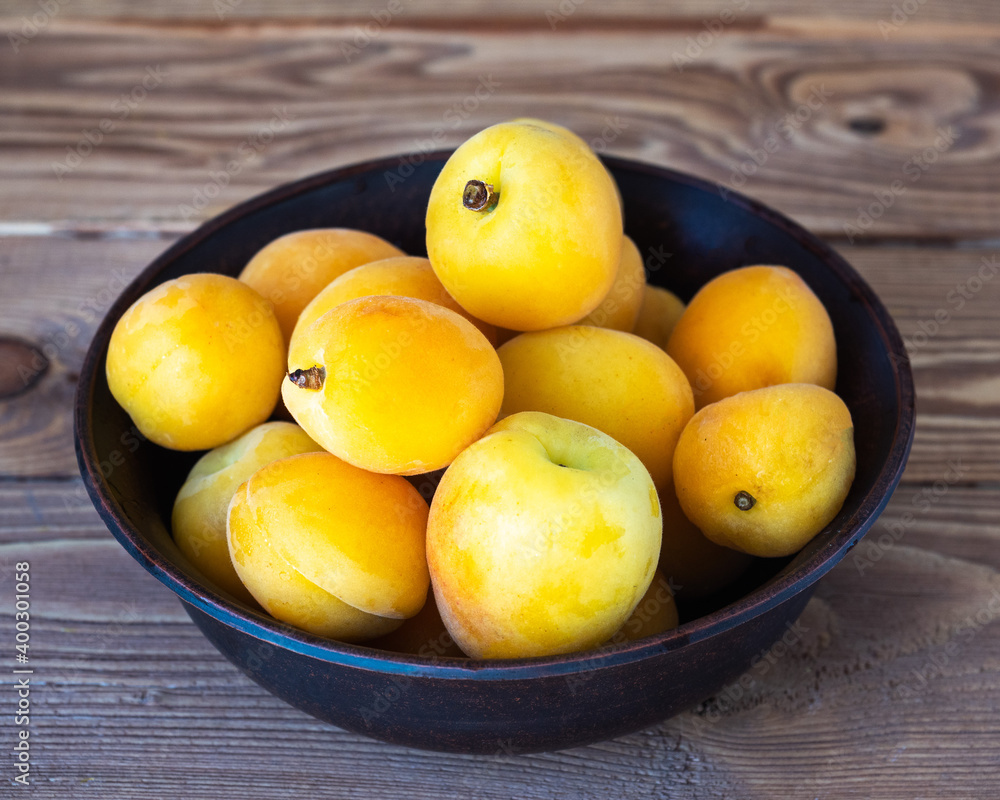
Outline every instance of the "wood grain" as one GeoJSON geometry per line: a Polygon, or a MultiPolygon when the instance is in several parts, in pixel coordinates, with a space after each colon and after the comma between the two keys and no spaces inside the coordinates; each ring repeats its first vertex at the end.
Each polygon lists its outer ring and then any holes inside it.
{"type": "MultiPolygon", "coordinates": [[[[465,28],[480,23],[491,25],[511,20],[526,21],[546,17],[546,12],[568,16],[570,21],[582,20],[589,24],[628,21],[647,27],[650,23],[663,22],[670,24],[714,17],[729,9],[740,19],[776,16],[796,16],[874,20],[891,18],[892,3],[872,3],[861,0],[837,0],[820,4],[803,0],[677,0],[665,4],[654,0],[607,0],[600,2],[580,0],[560,6],[559,0],[511,0],[501,3],[484,0],[400,0],[399,18],[409,23],[420,22],[455,24],[458,19],[465,28]]],[[[211,23],[258,20],[296,22],[369,20],[372,9],[390,8],[388,0],[377,3],[349,0],[318,2],[295,0],[278,4],[270,0],[224,0],[208,3],[195,0],[175,0],[169,4],[129,2],[125,0],[75,0],[59,11],[60,17],[105,20],[114,19],[187,20],[211,23]]],[[[920,21],[947,22],[971,22],[1000,21],[997,7],[988,0],[925,0],[917,6],[920,21]]],[[[15,18],[32,16],[39,11],[37,0],[6,0],[2,15],[15,18]]]]}
{"type": "Polygon", "coordinates": [[[26,367],[22,380],[34,382],[30,389],[0,402],[0,477],[69,476],[77,474],[72,433],[72,403],[81,363],[94,331],[114,299],[141,268],[166,247],[166,242],[155,239],[131,240],[81,240],[32,237],[0,241],[0,336],[15,336],[35,346],[40,358],[26,367]]]}
{"type": "MultiPolygon", "coordinates": [[[[133,4],[124,0],[58,0],[54,16],[37,0],[6,0],[0,13],[0,340],[12,337],[48,354],[35,386],[0,403],[0,663],[12,663],[11,575],[14,562],[29,560],[32,576],[33,784],[25,793],[40,798],[248,800],[286,796],[401,798],[692,798],[696,800],[993,798],[1000,783],[1000,458],[1000,283],[990,265],[1000,262],[1000,5],[989,0],[927,0],[892,22],[897,2],[753,0],[563,2],[403,0],[388,24],[371,26],[380,3],[237,0],[133,4]],[[490,123],[518,115],[546,116],[606,142],[610,152],[686,170],[764,200],[836,243],[889,307],[907,344],[917,383],[918,430],[903,483],[870,534],[821,583],[801,619],[802,639],[764,670],[749,667],[750,688],[729,687],[690,712],[628,737],[562,753],[478,758],[409,751],[348,734],[307,717],[260,689],[223,659],[188,620],[176,598],[135,563],[111,537],[86,497],[73,457],[70,406],[80,364],[96,324],[124,283],[180,235],[229,205],[291,179],[367,158],[452,146],[490,123]],[[64,175],[58,167],[74,149],[86,155],[64,175]],[[257,148],[277,108],[274,140],[257,148]]],[[[0,693],[12,697],[12,675],[0,668],[0,693]]]]}
{"type": "Polygon", "coordinates": [[[369,158],[454,146],[484,126],[519,115],[545,116],[568,125],[610,152],[679,168],[718,182],[724,191],[737,187],[786,212],[818,233],[864,243],[894,237],[946,240],[995,237],[1000,221],[1000,57],[1000,26],[982,25],[944,39],[941,26],[910,24],[886,41],[869,21],[818,26],[774,23],[748,29],[724,26],[698,43],[693,30],[584,30],[554,35],[522,30],[453,30],[389,25],[369,35],[347,25],[236,27],[96,23],[58,18],[18,51],[0,50],[1,232],[18,233],[18,224],[42,225],[39,231],[185,230],[236,201],[303,175],[369,158]]]}
{"type": "MultiPolygon", "coordinates": [[[[785,653],[773,652],[767,670],[748,666],[749,686],[732,685],[697,709],[631,736],[562,753],[525,756],[501,752],[491,758],[424,753],[376,743],[316,722],[259,689],[218,655],[190,623],[173,595],[135,564],[102,527],[93,510],[76,510],[76,532],[65,510],[74,506],[75,482],[39,481],[30,502],[2,492],[0,564],[28,559],[32,576],[33,741],[37,741],[33,795],[42,798],[113,797],[162,798],[184,786],[185,798],[263,798],[310,791],[329,797],[558,798],[643,797],[753,798],[834,796],[838,798],[987,797],[1000,776],[994,748],[1000,728],[995,712],[1000,691],[1000,583],[996,558],[985,564],[977,554],[996,547],[1000,533],[1000,492],[995,488],[956,488],[924,514],[873,565],[860,571],[850,556],[823,580],[799,622],[799,640],[785,653]]],[[[914,491],[903,490],[891,502],[884,521],[891,523],[913,507],[914,491]]]]}
{"type": "MultiPolygon", "coordinates": [[[[949,462],[962,461],[964,482],[999,480],[1000,414],[996,377],[1000,360],[1000,328],[996,325],[1000,294],[1000,277],[976,284],[980,267],[994,257],[993,250],[971,249],[846,247],[842,252],[870,282],[886,304],[910,348],[918,395],[917,435],[904,480],[933,483],[947,473],[949,462]],[[941,310],[949,315],[932,336],[926,335],[941,310]],[[956,286],[967,287],[968,300],[953,292],[956,286]]],[[[0,335],[17,335],[52,356],[48,370],[30,391],[0,402],[0,477],[69,476],[78,474],[72,442],[71,401],[80,364],[97,323],[125,283],[169,244],[170,239],[85,239],[34,237],[10,237],[1,248],[0,263],[4,283],[0,292],[0,335]]]]}

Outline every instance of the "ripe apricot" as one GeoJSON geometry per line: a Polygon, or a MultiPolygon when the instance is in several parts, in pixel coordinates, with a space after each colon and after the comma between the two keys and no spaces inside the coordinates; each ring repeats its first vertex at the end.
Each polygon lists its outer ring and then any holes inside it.
{"type": "Polygon", "coordinates": [[[784,384],[738,393],[701,409],[685,427],[674,454],[674,472],[677,497],[686,516],[712,541],[756,556],[773,557],[789,555],[799,550],[835,517],[847,495],[855,473],[855,451],[850,411],[835,393],[813,384],[784,384]]]}
{"type": "Polygon", "coordinates": [[[444,657],[462,658],[466,657],[447,630],[438,610],[433,593],[429,592],[425,605],[417,615],[404,621],[401,626],[389,634],[368,643],[372,647],[389,651],[421,656],[432,660],[444,657]]]}
{"type": "Polygon", "coordinates": [[[631,238],[624,236],[621,257],[612,288],[594,311],[582,318],[578,324],[592,325],[632,333],[638,319],[646,285],[645,270],[641,255],[631,238]]]}
{"type": "Polygon", "coordinates": [[[627,446],[647,467],[658,489],[671,484],[673,450],[682,429],[694,412],[691,389],[682,371],[665,352],[640,337],[614,330],[581,325],[521,334],[497,349],[503,368],[505,387],[501,416],[524,411],[542,411],[593,426],[627,446]]]}
{"type": "Polygon", "coordinates": [[[659,493],[664,525],[659,567],[681,598],[702,598],[712,595],[732,583],[744,573],[752,561],[752,557],[745,553],[717,544],[706,537],[685,515],[680,505],[673,487],[667,487],[659,493]]]}
{"type": "Polygon", "coordinates": [[[661,287],[646,284],[643,293],[641,305],[636,322],[632,332],[665,350],[671,335],[678,321],[685,309],[685,304],[675,294],[661,287]]]}
{"type": "Polygon", "coordinates": [[[271,303],[241,281],[216,273],[195,273],[164,282],[136,301],[119,320],[110,339],[106,367],[108,385],[115,399],[127,411],[143,435],[159,445],[178,450],[212,449],[231,440],[268,418],[276,405],[284,372],[284,343],[271,303]]]}
{"type": "Polygon", "coordinates": [[[446,471],[432,501],[427,534],[427,554],[434,593],[443,621],[461,649],[472,657],[495,658],[538,656],[583,650],[606,642],[626,621],[653,579],[661,535],[661,517],[655,489],[648,473],[636,456],[621,444],[592,427],[543,413],[525,412],[502,419],[483,438],[466,448],[446,471]]]}
{"type": "Polygon", "coordinates": [[[698,408],[742,391],[784,383],[813,383],[832,390],[836,382],[837,358],[833,327],[823,304],[801,278],[791,270],[780,266],[750,266],[723,273],[701,287],[679,319],[667,345],[667,351],[684,371],[691,383],[698,408]]]}
{"type": "Polygon", "coordinates": [[[172,513],[172,535],[180,551],[212,581],[240,600],[250,601],[251,597],[232,566],[226,535],[226,523],[229,504],[237,488],[261,467],[273,461],[296,454],[322,450],[299,426],[288,422],[276,421],[259,425],[233,441],[207,453],[198,460],[190,471],[175,500],[172,513]]]}
{"type": "Polygon", "coordinates": [[[625,642],[634,641],[674,629],[679,625],[679,617],[673,591],[669,582],[661,570],[657,569],[647,590],[626,622],[610,641],[609,645],[625,642]]]}
{"type": "Polygon", "coordinates": [[[405,254],[399,249],[376,235],[364,231],[342,228],[298,230],[275,239],[255,254],[242,270],[239,278],[272,302],[286,343],[290,340],[299,315],[305,307],[328,283],[354,267],[373,261],[405,254]]]}
{"type": "MultiPolygon", "coordinates": [[[[562,135],[574,142],[586,153],[596,155],[596,151],[587,141],[567,127],[537,118],[523,117],[512,120],[512,122],[537,126],[562,135]]],[[[623,217],[624,217],[624,203],[619,188],[609,169],[608,174],[614,188],[616,197],[623,217]]],[[[600,144],[606,146],[606,142],[599,138],[594,140],[595,144],[600,144]]]]}
{"type": "Polygon", "coordinates": [[[503,378],[500,360],[485,336],[465,318],[439,305],[413,298],[382,296],[360,298],[338,305],[295,335],[288,359],[289,377],[281,389],[287,408],[305,431],[328,450],[355,465],[374,472],[413,475],[447,466],[463,449],[481,436],[494,423],[502,400],[503,378]]]}
{"type": "Polygon", "coordinates": [[[428,301],[452,310],[472,322],[493,345],[496,341],[496,330],[494,326],[474,318],[449,295],[435,274],[428,259],[419,257],[401,256],[371,262],[350,270],[334,280],[319,293],[300,314],[297,326],[305,329],[326,312],[347,301],[366,296],[404,296],[428,301]]]}
{"type": "MultiPolygon", "coordinates": [[[[264,607],[290,624],[302,625],[302,617],[312,618],[318,605],[329,609],[331,603],[295,579],[295,574],[347,605],[347,619],[359,619],[353,612],[399,620],[416,615],[425,603],[429,580],[424,549],[428,505],[403,477],[372,474],[347,464],[329,453],[307,453],[272,462],[254,473],[236,492],[229,506],[227,532],[233,564],[241,579],[264,607]],[[270,566],[259,549],[269,550],[270,566]]],[[[388,632],[385,627],[365,632],[373,638],[388,632]]]]}
{"type": "Polygon", "coordinates": [[[344,602],[305,578],[272,548],[266,538],[254,524],[243,494],[246,484],[242,484],[233,497],[232,528],[228,540],[233,562],[251,594],[272,617],[313,634],[349,642],[362,641],[384,635],[399,627],[403,620],[366,613],[344,602]]]}
{"type": "Polygon", "coordinates": [[[576,321],[593,310],[610,291],[621,256],[623,229],[614,184],[601,162],[574,140],[548,127],[517,122],[497,124],[476,134],[457,149],[447,161],[431,191],[426,217],[428,256],[442,284],[460,304],[479,319],[514,330],[539,330],[576,321]]]}

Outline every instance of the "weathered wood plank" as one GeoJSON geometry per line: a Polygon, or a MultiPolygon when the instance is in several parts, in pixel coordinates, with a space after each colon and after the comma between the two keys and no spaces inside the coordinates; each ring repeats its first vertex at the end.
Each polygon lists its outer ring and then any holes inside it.
{"type": "MultiPolygon", "coordinates": [[[[107,19],[186,20],[216,23],[223,21],[281,20],[285,22],[344,21],[370,21],[372,11],[395,10],[394,16],[408,24],[418,21],[455,24],[457,18],[465,26],[514,20],[526,24],[541,17],[547,26],[550,19],[596,24],[609,21],[631,21],[646,24],[706,19],[730,12],[740,20],[776,16],[804,16],[825,21],[833,17],[853,19],[892,21],[893,4],[843,0],[820,4],[802,0],[676,0],[668,4],[651,0],[607,0],[598,4],[580,0],[547,0],[512,0],[502,3],[491,0],[400,0],[392,4],[387,0],[375,4],[358,0],[318,3],[305,0],[277,3],[272,0],[221,0],[210,2],[180,0],[169,4],[151,3],[136,4],[123,0],[74,0],[72,4],[60,0],[59,17],[104,20],[107,19]]],[[[914,4],[912,13],[901,12],[906,18],[917,17],[922,21],[949,22],[980,22],[1000,20],[995,4],[985,0],[925,0],[914,4]]],[[[6,0],[2,16],[31,18],[40,11],[40,0],[6,0]]]]}
{"type": "MultiPolygon", "coordinates": [[[[58,496],[72,485],[49,483],[35,501],[42,521],[33,530],[21,510],[0,519],[0,529],[21,518],[21,532],[0,545],[0,561],[29,560],[32,577],[33,750],[34,794],[42,798],[161,798],[183,789],[185,797],[258,798],[320,790],[324,796],[537,798],[662,797],[726,798],[825,797],[835,785],[837,798],[988,797],[1000,776],[996,753],[1000,689],[1000,584],[996,559],[985,563],[977,554],[996,545],[1000,534],[1000,489],[952,488],[870,567],[860,571],[849,557],[822,581],[798,624],[799,638],[786,652],[771,651],[767,669],[748,667],[749,686],[728,688],[692,712],[621,739],[561,753],[525,756],[500,752],[492,759],[423,753],[376,743],[310,719],[257,688],[220,657],[188,621],[173,595],[135,564],[106,532],[71,540],[51,528],[67,505],[58,496]]],[[[915,505],[905,491],[892,500],[886,518],[890,523],[915,505]]],[[[0,620],[9,625],[10,602],[3,600],[0,620]]],[[[92,511],[79,516],[81,527],[91,530],[92,511]]]]}
{"type": "MultiPolygon", "coordinates": [[[[842,250],[887,304],[909,346],[917,383],[919,425],[905,480],[935,482],[947,471],[949,461],[960,459],[965,468],[963,481],[1000,481],[1000,465],[996,457],[1000,443],[1000,407],[996,378],[1000,361],[1000,277],[981,280],[979,269],[995,257],[991,249],[954,250],[937,248],[876,248],[859,246],[842,250]]],[[[30,391],[0,402],[0,476],[71,476],[77,473],[72,441],[71,404],[77,373],[97,322],[121,288],[170,243],[159,239],[85,239],[34,237],[13,237],[0,244],[0,334],[21,337],[52,357],[48,370],[30,391]]]]}
{"type": "Polygon", "coordinates": [[[961,464],[964,481],[996,481],[1000,462],[1000,395],[997,390],[1000,365],[1000,257],[996,249],[967,249],[952,250],[842,247],[842,253],[870,283],[889,308],[902,335],[914,370],[917,398],[917,430],[904,480],[932,483],[944,478],[952,464],[961,464]]]}
{"type": "Polygon", "coordinates": [[[161,240],[86,241],[39,237],[0,240],[0,337],[13,336],[34,344],[39,359],[26,366],[22,381],[33,384],[28,391],[0,401],[0,476],[75,475],[76,471],[72,434],[72,406],[80,366],[96,327],[115,298],[151,259],[168,245],[161,240]]]}
{"type": "Polygon", "coordinates": [[[724,25],[698,42],[696,29],[584,30],[552,36],[529,30],[420,28],[390,25],[358,38],[354,26],[314,24],[228,27],[90,23],[57,18],[18,52],[0,50],[0,181],[0,219],[71,229],[185,229],[240,199],[309,173],[370,158],[456,145],[480,128],[517,115],[545,116],[568,125],[611,152],[676,167],[718,182],[724,190],[737,187],[791,214],[815,231],[862,241],[894,236],[953,239],[994,236],[1000,222],[999,26],[982,25],[961,32],[914,21],[886,40],[870,21],[813,26],[790,23],[744,28],[724,25]]]}

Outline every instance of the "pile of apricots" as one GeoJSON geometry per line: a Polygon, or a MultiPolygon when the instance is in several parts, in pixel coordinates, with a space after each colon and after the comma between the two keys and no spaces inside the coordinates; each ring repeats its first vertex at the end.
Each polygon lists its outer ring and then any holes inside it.
{"type": "Polygon", "coordinates": [[[172,533],[180,554],[221,593],[315,635],[418,655],[517,658],[573,652],[660,633],[679,624],[675,597],[704,598],[734,583],[754,559],[794,554],[833,519],[845,500],[856,467],[850,411],[833,391],[838,367],[833,327],[823,304],[792,268],[770,264],[721,269],[686,305],[668,290],[647,284],[641,250],[624,232],[621,199],[613,178],[585,141],[559,125],[521,118],[484,129],[453,152],[433,186],[426,212],[426,258],[408,254],[370,232],[337,228],[300,230],[275,239],[253,256],[237,279],[209,272],[165,281],[138,300],[118,321],[109,346],[106,375],[113,394],[145,436],[165,448],[206,452],[192,468],[173,505],[172,533]]]}

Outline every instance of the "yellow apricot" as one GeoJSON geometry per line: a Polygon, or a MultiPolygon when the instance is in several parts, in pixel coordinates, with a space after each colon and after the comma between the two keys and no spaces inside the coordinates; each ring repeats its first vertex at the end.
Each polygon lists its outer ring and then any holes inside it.
{"type": "Polygon", "coordinates": [[[240,600],[252,602],[251,596],[240,580],[231,563],[226,535],[226,523],[229,504],[237,488],[261,467],[273,461],[301,453],[322,450],[298,425],[277,421],[259,425],[233,441],[207,453],[198,460],[190,471],[175,500],[172,513],[172,535],[181,552],[212,581],[240,600]]]}
{"type": "MultiPolygon", "coordinates": [[[[534,125],[562,135],[573,141],[585,152],[596,155],[594,147],[584,139],[567,127],[538,118],[522,117],[512,120],[512,122],[534,125]]],[[[608,169],[608,174],[611,179],[622,215],[624,218],[624,205],[621,194],[613,176],[608,169]]],[[[607,142],[601,138],[596,138],[593,143],[607,146],[607,142]]]]}
{"type": "Polygon", "coordinates": [[[465,656],[448,632],[437,608],[433,592],[429,592],[425,605],[417,615],[402,622],[401,626],[389,634],[368,643],[371,647],[394,652],[416,655],[434,660],[443,657],[454,657],[461,658],[465,656]]]}
{"type": "Polygon", "coordinates": [[[595,310],[584,317],[577,323],[613,329],[626,332],[632,332],[636,324],[642,303],[646,286],[645,270],[641,255],[631,238],[624,236],[621,257],[612,288],[595,310]]]}
{"type": "Polygon", "coordinates": [[[642,301],[637,320],[632,332],[665,350],[674,328],[685,309],[685,304],[674,293],[657,286],[645,285],[642,301]]]}
{"type": "Polygon", "coordinates": [[[494,326],[474,318],[449,295],[436,276],[427,258],[402,256],[374,261],[350,270],[334,280],[319,293],[300,314],[296,328],[305,329],[326,312],[347,301],[366,296],[404,296],[428,301],[449,309],[466,318],[480,330],[493,345],[496,340],[496,330],[494,326]]]}
{"type": "Polygon", "coordinates": [[[373,261],[406,254],[395,246],[375,235],[364,231],[342,228],[327,228],[296,231],[277,238],[258,251],[245,266],[239,278],[272,302],[286,343],[290,340],[299,315],[306,306],[328,283],[354,267],[373,261]]]}
{"type": "Polygon", "coordinates": [[[427,555],[435,598],[444,623],[463,651],[476,658],[528,657],[578,651],[603,644],[625,623],[653,579],[661,535],[660,508],[651,478],[636,456],[614,439],[589,426],[540,412],[525,412],[502,419],[482,438],[463,451],[446,471],[432,501],[427,534],[427,555]]]}
{"type": "Polygon", "coordinates": [[[105,371],[111,393],[146,437],[161,446],[179,450],[212,449],[233,439],[268,418],[276,405],[284,372],[284,343],[271,303],[245,284],[221,274],[197,273],[164,282],[140,298],[122,316],[111,335],[105,371]]]}
{"type": "Polygon", "coordinates": [[[313,634],[349,642],[362,641],[384,635],[401,625],[403,620],[366,613],[344,602],[305,578],[271,547],[262,528],[256,524],[251,507],[247,501],[247,483],[242,483],[232,497],[228,546],[240,577],[263,608],[275,618],[313,634]]]}
{"type": "Polygon", "coordinates": [[[358,298],[336,306],[295,336],[288,360],[289,377],[281,389],[287,407],[301,427],[326,449],[350,463],[373,472],[412,475],[445,467],[467,446],[480,437],[494,423],[502,401],[503,377],[498,354],[479,330],[465,318],[444,307],[413,298],[382,296],[358,298]]]}
{"type": "Polygon", "coordinates": [[[792,270],[778,266],[751,266],[724,272],[701,288],[680,317],[667,345],[667,350],[689,378],[698,409],[738,392],[784,383],[813,383],[832,390],[836,382],[837,358],[832,323],[822,303],[803,280],[792,270]]]}
{"type": "Polygon", "coordinates": [[[717,544],[710,540],[684,515],[673,487],[667,487],[659,493],[663,519],[663,539],[660,554],[659,567],[681,598],[703,598],[709,596],[731,584],[745,572],[753,559],[748,554],[717,544]]]}
{"type": "Polygon", "coordinates": [[[833,392],[812,384],[783,384],[736,394],[700,409],[683,431],[674,454],[674,473],[678,500],[686,516],[712,541],[756,556],[775,557],[794,554],[827,525],[842,507],[855,474],[855,453],[851,415],[843,401],[833,392]]]}
{"type": "Polygon", "coordinates": [[[618,632],[610,640],[609,645],[638,640],[677,628],[679,621],[679,616],[672,588],[663,573],[658,568],[651,583],[629,618],[618,632]]]}
{"type": "Polygon", "coordinates": [[[614,330],[578,325],[522,334],[500,347],[497,351],[503,368],[505,386],[501,415],[505,416],[522,411],[542,411],[596,427],[629,448],[648,469],[658,489],[671,484],[673,450],[679,436],[694,410],[690,386],[681,370],[665,352],[640,337],[614,330]]]}
{"type": "Polygon", "coordinates": [[[596,308],[611,288],[621,255],[623,230],[614,185],[600,160],[563,134],[531,123],[500,123],[480,132],[461,145],[450,157],[432,187],[426,217],[428,256],[445,289],[470,313],[487,322],[515,330],[539,330],[576,321],[596,308]]]}
{"type": "Polygon", "coordinates": [[[244,552],[262,540],[302,577],[357,610],[381,617],[403,619],[416,615],[424,605],[429,584],[425,552],[425,539],[428,504],[403,477],[372,474],[347,464],[329,453],[307,453],[272,462],[259,470],[238,490],[229,507],[228,532],[234,568],[251,591],[267,608],[264,597],[281,596],[283,578],[275,574],[256,576],[257,583],[266,585],[261,597],[245,573],[255,568],[248,560],[242,562],[232,543],[247,527],[254,530],[239,541],[244,552]]]}

